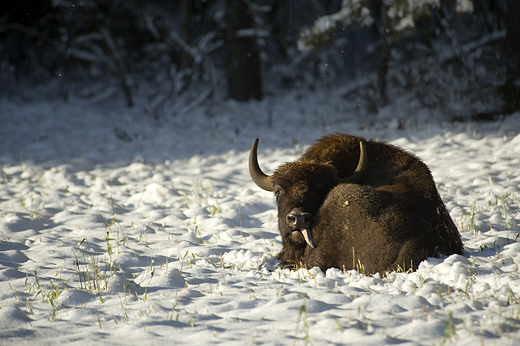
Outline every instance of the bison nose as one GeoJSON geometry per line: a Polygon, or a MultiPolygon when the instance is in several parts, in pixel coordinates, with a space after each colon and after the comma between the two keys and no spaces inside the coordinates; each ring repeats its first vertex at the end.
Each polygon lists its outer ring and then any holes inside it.
{"type": "Polygon", "coordinates": [[[311,214],[304,212],[293,212],[289,214],[288,213],[286,220],[289,225],[290,226],[295,229],[303,228],[307,228],[309,225],[311,214]]]}

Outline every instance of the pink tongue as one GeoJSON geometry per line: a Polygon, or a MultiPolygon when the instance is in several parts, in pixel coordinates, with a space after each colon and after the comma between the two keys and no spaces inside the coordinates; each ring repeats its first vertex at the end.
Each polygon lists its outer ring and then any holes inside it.
{"type": "Polygon", "coordinates": [[[312,240],[312,239],[309,238],[309,235],[307,229],[301,228],[303,229],[300,229],[301,232],[304,237],[305,240],[311,248],[315,248],[315,246],[312,240]]]}

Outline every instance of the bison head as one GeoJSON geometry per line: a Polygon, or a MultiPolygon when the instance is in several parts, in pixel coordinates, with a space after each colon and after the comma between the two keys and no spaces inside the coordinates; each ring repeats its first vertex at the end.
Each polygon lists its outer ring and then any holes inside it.
{"type": "Polygon", "coordinates": [[[282,237],[283,251],[290,249],[304,249],[308,245],[313,248],[315,247],[312,237],[312,230],[314,217],[330,191],[340,183],[352,183],[358,181],[366,168],[367,162],[364,143],[360,142],[361,155],[355,172],[349,177],[345,179],[339,179],[335,168],[331,164],[304,160],[286,163],[277,168],[269,177],[260,169],[257,158],[258,139],[256,139],[251,148],[249,160],[249,170],[252,178],[256,185],[265,190],[274,192],[277,201],[279,229],[282,237]]]}

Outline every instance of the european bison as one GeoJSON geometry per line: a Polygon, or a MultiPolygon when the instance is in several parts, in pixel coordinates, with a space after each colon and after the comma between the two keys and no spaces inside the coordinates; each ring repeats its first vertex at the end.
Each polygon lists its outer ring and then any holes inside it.
{"type": "Polygon", "coordinates": [[[278,222],[283,247],[278,257],[285,265],[292,267],[303,265],[309,267],[319,266],[323,271],[331,267],[348,270],[356,269],[371,273],[401,269],[406,270],[416,270],[420,262],[430,256],[463,254],[463,246],[459,233],[438,193],[430,171],[420,159],[400,148],[377,140],[366,140],[362,137],[336,133],[322,137],[304,153],[299,160],[281,165],[269,177],[260,169],[257,158],[258,139],[253,143],[250,153],[249,168],[252,179],[261,188],[275,193],[278,210],[278,222]]]}

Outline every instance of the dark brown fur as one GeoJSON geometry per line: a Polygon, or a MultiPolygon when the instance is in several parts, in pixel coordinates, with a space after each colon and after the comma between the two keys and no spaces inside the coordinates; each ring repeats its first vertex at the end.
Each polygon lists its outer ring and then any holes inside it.
{"type": "Polygon", "coordinates": [[[282,236],[282,250],[278,257],[287,265],[303,264],[310,267],[318,266],[323,270],[332,267],[343,269],[363,269],[368,272],[402,269],[416,269],[420,262],[430,256],[463,254],[463,247],[459,233],[439,195],[429,169],[420,159],[400,148],[375,140],[367,141],[361,137],[339,134],[332,134],[321,138],[303,154],[298,161],[282,165],[272,175],[278,207],[279,228],[282,236]],[[310,213],[307,225],[312,232],[315,248],[311,248],[287,220],[287,215],[296,212],[310,213]],[[354,183],[340,183],[340,178],[348,177],[355,170],[360,154],[359,141],[364,141],[368,159],[368,166],[360,179],[354,183]]]}
{"type": "Polygon", "coordinates": [[[301,233],[295,232],[295,228],[290,225],[287,221],[287,216],[292,212],[303,212],[308,213],[312,216],[308,221],[308,226],[313,225],[313,216],[316,215],[328,194],[335,186],[339,184],[336,169],[330,165],[320,164],[304,161],[295,161],[297,162],[286,163],[275,170],[272,176],[274,185],[278,211],[278,223],[282,239],[282,244],[283,248],[278,257],[285,264],[289,265],[299,263],[302,259],[303,254],[307,245],[301,233]]]}
{"type": "MultiPolygon", "coordinates": [[[[365,185],[349,184],[340,184],[331,191],[316,216],[313,231],[314,249],[307,247],[300,261],[309,267],[319,266],[323,271],[331,267],[362,270],[368,273],[399,269],[417,269],[419,263],[428,257],[436,256],[440,253],[451,254],[450,248],[436,231],[444,227],[434,227],[438,220],[435,210],[429,213],[425,211],[423,203],[419,202],[413,194],[390,191],[365,185]]],[[[455,253],[462,253],[461,246],[455,253]]]]}

